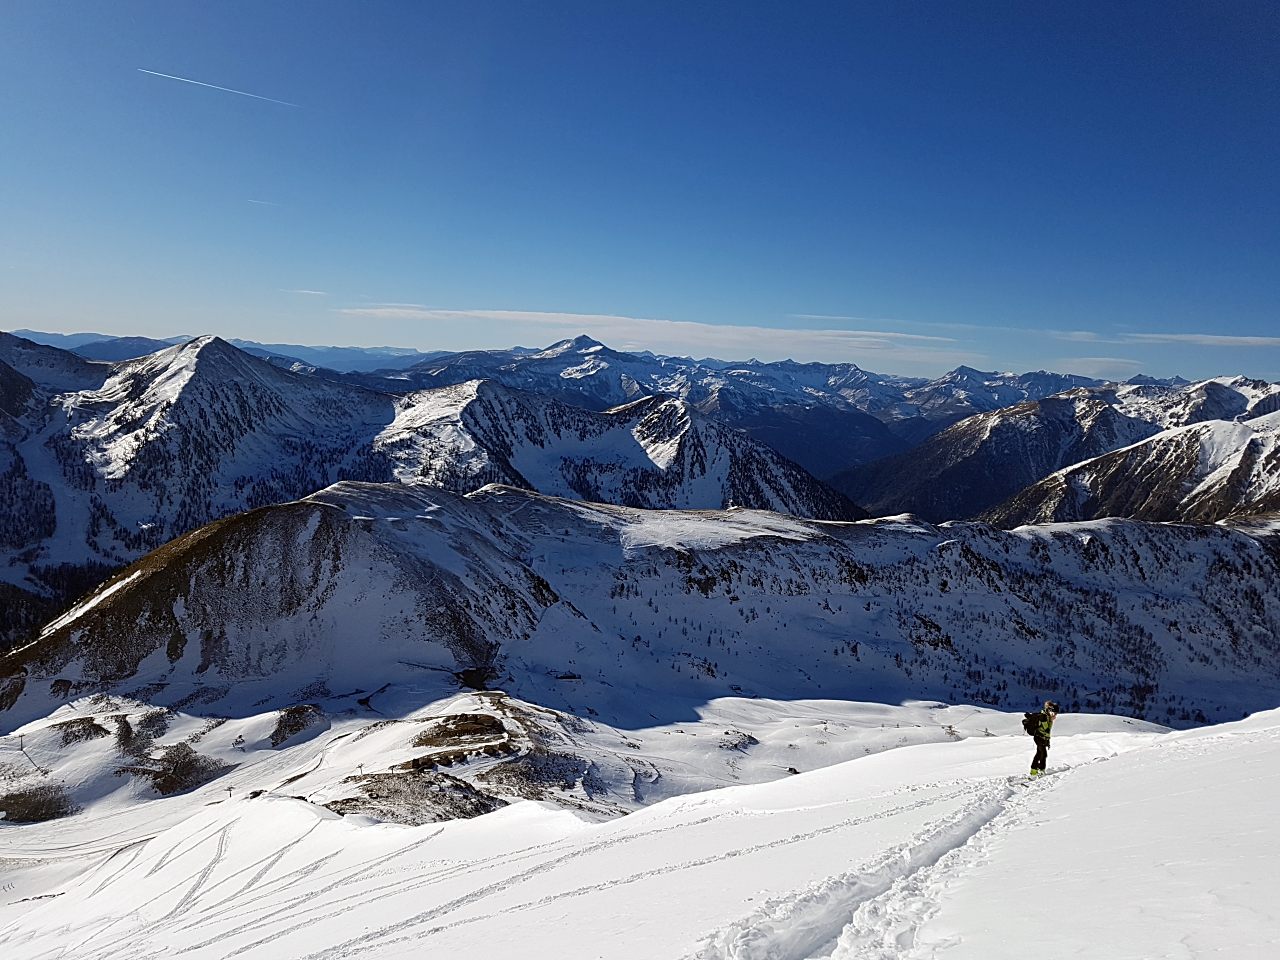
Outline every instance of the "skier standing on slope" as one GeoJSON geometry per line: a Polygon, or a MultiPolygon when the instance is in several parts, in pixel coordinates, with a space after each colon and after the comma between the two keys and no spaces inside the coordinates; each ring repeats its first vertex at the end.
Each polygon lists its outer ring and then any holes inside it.
{"type": "Polygon", "coordinates": [[[1027,732],[1032,735],[1037,746],[1037,750],[1031,764],[1030,776],[1034,777],[1045,773],[1048,752],[1053,722],[1059,712],[1059,705],[1052,701],[1046,701],[1042,712],[1025,714],[1023,724],[1027,732]]]}

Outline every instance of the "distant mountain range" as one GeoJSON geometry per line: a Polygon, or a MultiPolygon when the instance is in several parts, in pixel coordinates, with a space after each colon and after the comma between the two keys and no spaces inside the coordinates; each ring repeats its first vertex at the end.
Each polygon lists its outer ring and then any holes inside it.
{"type": "Polygon", "coordinates": [[[1205,381],[1143,382],[1076,389],[1039,401],[1020,404],[958,422],[905,453],[851,469],[832,478],[832,484],[878,516],[910,512],[934,522],[981,517],[999,525],[1111,517],[1208,522],[1280,509],[1275,491],[1280,482],[1280,458],[1271,454],[1274,414],[1280,407],[1280,385],[1239,377],[1205,381]]]}
{"type": "MultiPolygon", "coordinates": [[[[231,341],[234,345],[290,371],[388,393],[406,393],[483,379],[598,411],[657,394],[682,399],[708,417],[744,431],[821,478],[898,453],[966,417],[1083,386],[1099,386],[1102,382],[1083,377],[1041,372],[1020,375],[982,372],[963,366],[935,380],[874,374],[851,364],[702,360],[615,351],[584,335],[540,350],[523,349],[424,354],[380,348],[333,348],[231,341]]],[[[119,360],[169,347],[173,342],[130,338],[101,338],[88,334],[67,336],[18,331],[19,335],[104,360],[119,360]]]]}
{"type": "MultiPolygon", "coordinates": [[[[423,353],[412,348],[308,346],[293,344],[268,344],[231,338],[231,343],[246,352],[285,367],[328,368],[337,371],[361,371],[398,368],[440,355],[436,353],[423,353]]],[[[142,357],[194,338],[188,336],[178,336],[159,340],[145,337],[117,337],[94,333],[85,333],[66,335],[21,329],[12,331],[14,335],[42,344],[67,350],[89,359],[115,362],[142,357]]]]}
{"type": "MultiPolygon", "coordinates": [[[[479,351],[442,355],[398,370],[343,375],[341,379],[375,389],[404,391],[486,379],[593,409],[605,409],[648,395],[676,396],[710,417],[748,433],[822,478],[855,465],[892,455],[968,416],[1081,386],[1098,386],[1101,382],[1082,377],[1041,372],[1021,375],[986,373],[962,367],[936,380],[870,374],[853,364],[700,360],[618,352],[584,335],[538,351],[479,351]]],[[[317,376],[334,376],[324,371],[313,371],[317,376]]]]}
{"type": "Polygon", "coordinates": [[[129,362],[102,362],[0,333],[0,550],[8,559],[0,583],[6,602],[0,637],[13,642],[108,571],[208,522],[254,507],[298,499],[341,479],[430,483],[464,494],[493,481],[563,495],[638,506],[718,509],[733,504],[831,520],[854,520],[867,514],[768,447],[705,417],[680,399],[648,398],[606,414],[484,382],[394,396],[354,384],[289,372],[215,338],[199,338],[129,362]]]}
{"type": "MultiPolygon", "coordinates": [[[[452,489],[483,476],[524,486],[515,459],[532,456],[528,436],[585,430],[607,446],[606,435],[636,435],[637,423],[620,432],[591,417],[618,408],[606,421],[618,425],[639,411],[652,421],[660,404],[672,399],[668,420],[699,425],[686,435],[727,453],[737,430],[782,455],[877,515],[913,513],[932,522],[981,517],[1000,523],[1103,516],[1186,518],[1243,516],[1274,508],[1269,485],[1275,472],[1266,435],[1221,429],[1163,438],[1156,435],[1192,424],[1249,422],[1280,409],[1280,386],[1238,377],[1197,382],[1139,377],[1120,385],[1055,373],[995,374],[962,367],[934,380],[878,375],[849,364],[700,360],[615,351],[585,336],[543,349],[397,355],[395,367],[340,371],[270,350],[312,351],[311,360],[338,349],[244,344],[291,383],[271,403],[282,412],[291,405],[283,396],[308,381],[307,396],[354,396],[353,410],[379,396],[378,430],[356,429],[360,442],[327,419],[300,412],[305,429],[282,426],[284,462],[294,464],[241,480],[235,503],[250,506],[301,496],[337,478],[378,479],[412,474],[417,467],[396,461],[416,445],[428,460],[449,453],[423,476],[452,489]],[[428,392],[482,381],[489,384],[463,402],[455,392],[418,410],[428,392]],[[532,433],[503,418],[500,409],[542,425],[532,433]],[[296,445],[303,434],[322,449],[332,439],[333,451],[311,454],[296,445]],[[421,428],[417,441],[400,436],[397,418],[421,428]],[[1230,483],[1209,477],[1227,462],[1235,465],[1230,483]],[[503,406],[497,389],[519,392],[524,399],[503,406]],[[1142,451],[1117,458],[1116,452],[1148,440],[1142,451]],[[1203,437],[1202,455],[1190,450],[1203,437]],[[1138,479],[1146,472],[1163,482],[1138,479]]],[[[580,471],[560,492],[649,506],[674,506],[672,472],[662,473],[668,493],[633,477],[615,445],[608,466],[541,469],[542,483],[580,471]]],[[[727,500],[815,515],[817,498],[779,493],[791,480],[766,483],[772,493],[725,493],[727,500]]],[[[78,342],[88,334],[62,338],[83,352],[133,352],[162,343],[135,337],[78,342]]],[[[191,522],[168,527],[160,539],[233,508],[192,506],[191,522]]],[[[118,444],[92,455],[98,464],[134,455],[118,444]]],[[[206,411],[220,409],[232,396],[220,386],[209,398],[206,411]]],[[[11,486],[40,482],[7,463],[11,486]]],[[[537,455],[557,462],[566,433],[537,455]]],[[[83,391],[83,384],[41,382],[42,389],[83,391]]],[[[387,351],[352,349],[371,365],[387,351]]],[[[83,410],[102,401],[80,397],[68,409],[83,410]]],[[[136,414],[129,401],[115,417],[128,420],[136,414]]],[[[9,388],[16,396],[27,388],[15,380],[9,388]]],[[[777,478],[783,468],[774,463],[765,472],[777,478]]],[[[743,480],[735,465],[728,487],[743,480]]],[[[825,516],[848,515],[827,504],[825,516]]],[[[260,369],[247,379],[265,382],[260,369]]]]}

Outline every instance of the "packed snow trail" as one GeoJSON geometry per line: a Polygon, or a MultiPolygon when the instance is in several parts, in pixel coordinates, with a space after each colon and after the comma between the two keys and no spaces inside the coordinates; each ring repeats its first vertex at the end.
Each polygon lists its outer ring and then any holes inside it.
{"type": "Polygon", "coordinates": [[[947,849],[936,860],[902,876],[878,895],[860,902],[834,944],[812,955],[811,960],[851,960],[858,957],[867,960],[901,960],[915,944],[919,928],[938,913],[940,892],[951,882],[964,877],[989,854],[993,840],[1027,824],[1026,810],[1029,799],[1060,784],[1061,780],[1042,777],[1034,781],[1024,782],[1024,789],[1012,794],[997,814],[960,844],[947,849]]]}
{"type": "Polygon", "coordinates": [[[974,794],[971,802],[918,836],[852,872],[824,880],[800,893],[770,900],[747,917],[715,933],[695,955],[696,960],[805,960],[818,945],[830,943],[844,926],[851,912],[882,897],[905,878],[911,878],[967,842],[971,837],[1003,812],[1014,787],[994,781],[974,794]]]}
{"type": "MultiPolygon", "coordinates": [[[[870,951],[856,922],[832,956],[836,959],[881,957],[896,960],[1025,960],[1029,943],[1040,957],[1104,956],[1111,960],[1229,957],[1233,960],[1270,960],[1280,955],[1280,914],[1274,895],[1280,884],[1276,858],[1275,798],[1280,794],[1280,712],[1269,711],[1240,722],[1163,737],[1143,749],[1105,763],[1089,764],[1043,782],[997,830],[980,835],[928,880],[921,901],[928,904],[905,942],[891,950],[870,951]]],[[[904,895],[884,912],[904,917],[909,898],[904,895]]]]}

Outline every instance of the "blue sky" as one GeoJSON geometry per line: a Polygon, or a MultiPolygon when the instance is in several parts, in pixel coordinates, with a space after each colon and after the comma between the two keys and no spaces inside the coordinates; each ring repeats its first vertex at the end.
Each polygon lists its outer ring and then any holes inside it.
{"type": "Polygon", "coordinates": [[[618,348],[730,358],[850,360],[875,371],[931,375],[963,362],[986,369],[1053,369],[1103,376],[1238,373],[1280,379],[1280,7],[1274,3],[602,3],[586,4],[14,3],[0,11],[0,327],[160,336],[208,332],[256,340],[450,349],[534,345],[585,332],[618,348]]]}

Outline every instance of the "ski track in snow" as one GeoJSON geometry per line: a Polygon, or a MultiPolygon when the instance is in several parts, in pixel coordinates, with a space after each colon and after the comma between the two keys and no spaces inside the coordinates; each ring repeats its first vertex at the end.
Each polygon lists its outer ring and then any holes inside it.
{"type": "MultiPolygon", "coordinates": [[[[957,811],[933,823],[921,833],[853,871],[817,882],[792,894],[770,900],[745,917],[710,934],[686,960],[828,960],[835,958],[874,956],[897,960],[899,952],[841,952],[851,931],[862,931],[861,916],[892,918],[886,926],[897,938],[899,926],[913,931],[914,914],[928,901],[918,897],[903,897],[903,890],[914,890],[936,872],[951,870],[961,851],[968,849],[975,838],[999,829],[1017,795],[1017,777],[990,782],[973,791],[971,801],[957,811]],[[829,950],[839,937],[839,945],[834,956],[829,950]]],[[[1043,784],[1032,783],[1032,790],[1043,784]]]]}
{"type": "Polygon", "coordinates": [[[1068,770],[1031,782],[1025,790],[1011,793],[994,816],[958,844],[942,851],[938,858],[898,877],[886,890],[859,903],[851,919],[842,929],[833,949],[815,954],[806,960],[902,960],[915,955],[917,932],[939,911],[942,891],[987,857],[992,843],[1003,834],[1024,824],[1027,800],[1060,785],[1060,779],[1068,770]]]}
{"type": "MultiPolygon", "coordinates": [[[[274,853],[239,890],[191,909],[224,857],[227,834],[235,822],[197,832],[191,839],[162,854],[147,875],[212,845],[213,849],[200,855],[179,902],[158,920],[146,921],[147,941],[170,944],[161,950],[142,952],[134,932],[104,943],[105,928],[96,929],[70,949],[29,955],[34,957],[77,956],[146,958],[187,954],[213,948],[218,956],[260,955],[286,937],[317,922],[371,906],[390,893],[401,895],[480,880],[482,884],[436,907],[305,956],[307,960],[333,960],[423,940],[450,929],[489,921],[499,914],[526,911],[601,891],[837,834],[842,831],[960,801],[960,812],[945,816],[884,860],[929,858],[940,844],[945,850],[957,832],[967,837],[1010,792],[1004,778],[989,782],[944,782],[889,791],[888,798],[928,791],[930,795],[798,833],[683,860],[543,896],[533,896],[477,913],[468,910],[506,891],[525,886],[569,863],[618,846],[642,845],[660,835],[725,820],[725,814],[717,813],[565,847],[564,840],[541,844],[513,854],[501,854],[458,865],[446,865],[407,881],[400,875],[353,891],[354,884],[376,878],[387,865],[418,850],[442,831],[395,850],[349,873],[342,871],[320,886],[272,903],[270,888],[288,888],[321,868],[336,852],[305,868],[262,883],[267,891],[243,901],[238,898],[259,883],[306,834],[274,853]],[[175,935],[200,927],[214,918],[231,928],[174,950],[175,935]],[[216,948],[255,931],[266,934],[223,953],[216,948]],[[500,871],[499,879],[484,882],[486,873],[500,871]]],[[[131,908],[127,918],[141,923],[147,902],[131,908]]],[[[738,811],[728,816],[741,819],[763,816],[757,811],[738,811]]],[[[772,957],[776,954],[728,953],[726,957],[772,957]]],[[[111,885],[113,876],[94,889],[95,896],[111,885]]],[[[261,860],[234,873],[238,877],[259,864],[261,860]]],[[[207,889],[210,894],[232,877],[207,889]]]]}
{"type": "MultiPolygon", "coordinates": [[[[895,816],[967,794],[970,790],[960,791],[915,802],[863,817],[853,817],[819,829],[745,847],[732,849],[710,856],[670,864],[593,885],[584,886],[515,905],[502,907],[503,914],[545,906],[554,902],[636,882],[642,880],[695,868],[808,840],[895,816]]],[[[410,940],[418,940],[454,927],[491,920],[495,914],[486,913],[416,930],[412,935],[386,940],[387,934],[405,932],[487,896],[528,880],[567,861],[617,843],[629,842],[642,834],[588,847],[532,868],[435,909],[332,948],[308,955],[304,960],[332,960],[357,955],[369,945],[389,946],[410,940]]]]}

